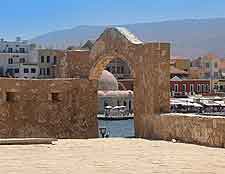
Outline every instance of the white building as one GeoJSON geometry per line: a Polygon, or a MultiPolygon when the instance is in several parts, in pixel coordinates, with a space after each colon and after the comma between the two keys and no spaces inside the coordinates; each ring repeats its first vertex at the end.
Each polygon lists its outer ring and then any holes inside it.
{"type": "Polygon", "coordinates": [[[105,107],[108,106],[113,106],[111,107],[120,106],[125,106],[127,111],[129,111],[131,114],[133,111],[133,91],[127,90],[119,90],[118,83],[118,82],[114,75],[108,71],[104,70],[98,82],[98,113],[104,113],[105,107]]]}
{"type": "Polygon", "coordinates": [[[21,39],[17,37],[16,41],[5,41],[2,39],[0,39],[0,76],[7,76],[23,78],[37,78],[39,73],[38,70],[38,52],[35,48],[35,44],[30,44],[26,41],[21,41],[21,39]]]}

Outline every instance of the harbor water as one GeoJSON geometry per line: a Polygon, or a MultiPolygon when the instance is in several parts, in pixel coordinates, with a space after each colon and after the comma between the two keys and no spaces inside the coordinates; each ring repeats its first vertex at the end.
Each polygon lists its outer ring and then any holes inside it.
{"type": "MultiPolygon", "coordinates": [[[[114,121],[108,120],[98,120],[98,127],[101,128],[106,128],[106,130],[109,135],[109,137],[133,137],[135,136],[134,125],[134,120],[132,119],[128,119],[130,120],[118,120],[114,121]]],[[[101,137],[100,134],[99,137],[101,137]]]]}

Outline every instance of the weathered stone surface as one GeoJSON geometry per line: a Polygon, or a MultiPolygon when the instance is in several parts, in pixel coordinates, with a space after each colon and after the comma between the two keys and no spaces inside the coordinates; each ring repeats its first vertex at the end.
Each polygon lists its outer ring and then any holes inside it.
{"type": "Polygon", "coordinates": [[[10,79],[0,79],[0,85],[1,92],[0,95],[1,100],[0,109],[0,138],[17,137],[46,137],[69,138],[67,137],[76,138],[91,138],[97,136],[97,124],[94,113],[93,108],[89,107],[94,97],[93,91],[95,88],[90,80],[70,79],[46,80],[32,80],[10,79]],[[14,101],[7,101],[5,95],[10,91],[14,91],[14,101]],[[59,97],[59,101],[52,101],[51,96],[52,93],[58,93],[59,97]]]}
{"type": "Polygon", "coordinates": [[[153,138],[160,139],[169,140],[170,142],[173,138],[182,142],[192,143],[216,147],[224,147],[225,143],[225,118],[212,116],[213,117],[196,115],[185,114],[181,114],[171,113],[172,114],[167,114],[157,115],[152,123],[153,131],[154,133],[153,138]]]}
{"type": "MultiPolygon", "coordinates": [[[[141,42],[135,43],[131,42],[121,31],[116,28],[109,28],[98,38],[91,51],[71,51],[67,53],[67,57],[61,61],[58,72],[60,77],[81,77],[96,81],[100,78],[101,74],[107,65],[114,59],[119,58],[127,62],[131,66],[134,80],[134,96],[135,130],[137,137],[143,137],[147,138],[151,137],[151,133],[152,131],[150,125],[155,113],[162,113],[169,112],[169,70],[170,48],[170,44],[166,43],[147,43],[145,44],[141,42]],[[66,68],[62,65],[67,65],[67,68],[66,68]]],[[[97,115],[97,108],[95,112],[97,115]]],[[[96,97],[97,99],[97,92],[96,97]]]]}

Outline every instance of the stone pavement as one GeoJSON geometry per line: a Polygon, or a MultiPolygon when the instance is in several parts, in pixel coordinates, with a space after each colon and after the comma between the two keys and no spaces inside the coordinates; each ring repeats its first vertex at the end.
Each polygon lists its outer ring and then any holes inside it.
{"type": "Polygon", "coordinates": [[[142,174],[159,173],[187,174],[194,173],[208,173],[225,174],[225,149],[216,148],[212,148],[188,144],[184,144],[161,141],[151,141],[140,139],[124,139],[103,139],[81,140],[60,140],[54,145],[29,145],[25,146],[21,145],[9,146],[0,146],[0,174],[83,174],[92,174],[96,173],[109,174],[113,173],[118,174],[122,173],[127,174],[138,173],[142,174]]]}

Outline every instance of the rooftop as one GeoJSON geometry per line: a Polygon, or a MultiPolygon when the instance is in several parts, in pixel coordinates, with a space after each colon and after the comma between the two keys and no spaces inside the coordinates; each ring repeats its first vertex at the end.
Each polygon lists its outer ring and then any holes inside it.
{"type": "Polygon", "coordinates": [[[171,60],[191,60],[187,58],[186,57],[178,56],[173,56],[172,55],[171,60]]]}
{"type": "Polygon", "coordinates": [[[170,69],[170,73],[173,74],[178,74],[187,75],[190,73],[187,72],[174,67],[175,66],[171,66],[170,69]]]}
{"type": "Polygon", "coordinates": [[[140,40],[132,33],[127,29],[123,27],[115,27],[115,29],[119,31],[122,35],[126,37],[131,43],[136,44],[142,44],[144,43],[140,40]]]}
{"type": "Polygon", "coordinates": [[[156,173],[160,174],[171,173],[175,174],[188,173],[202,173],[207,174],[211,173],[224,174],[225,155],[225,149],[219,148],[213,148],[187,144],[176,143],[161,141],[152,141],[141,139],[129,139],[115,138],[113,139],[100,139],[78,140],[60,140],[54,145],[31,145],[27,146],[17,145],[11,146],[7,145],[1,146],[0,151],[1,160],[0,167],[0,173],[10,174],[14,173],[21,174],[60,174],[64,173],[89,174],[136,174],[140,173],[143,174],[156,173]]]}

